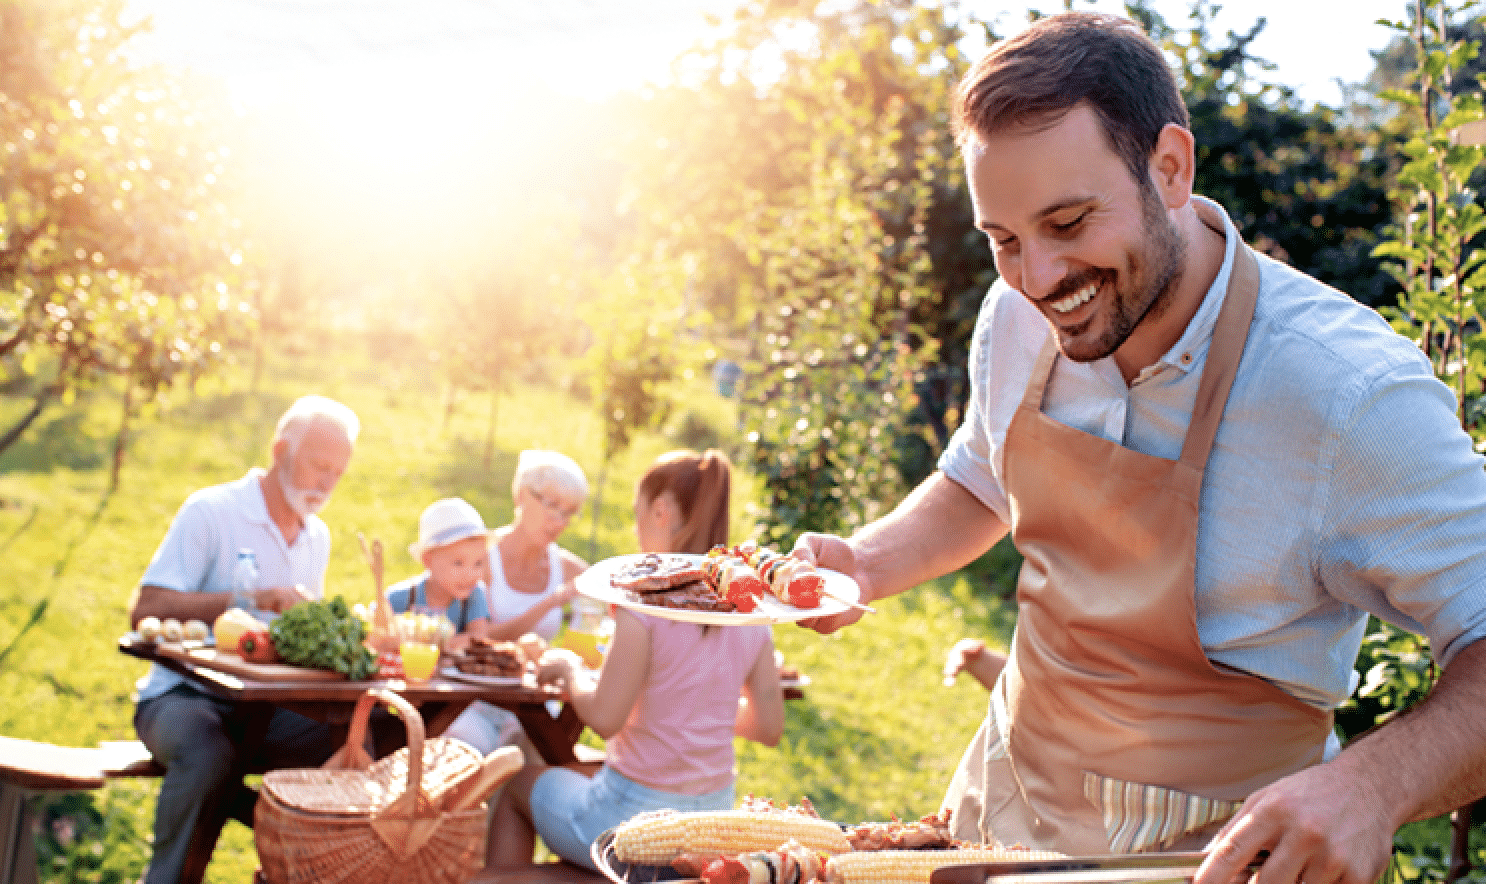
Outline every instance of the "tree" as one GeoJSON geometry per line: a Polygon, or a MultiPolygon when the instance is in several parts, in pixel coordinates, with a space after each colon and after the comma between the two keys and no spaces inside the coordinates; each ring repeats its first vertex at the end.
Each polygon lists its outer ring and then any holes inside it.
{"type": "Polygon", "coordinates": [[[718,318],[712,337],[743,356],[742,417],[749,440],[748,460],[767,481],[763,516],[773,541],[807,528],[844,529],[871,517],[874,507],[901,494],[904,486],[901,460],[912,459],[919,471],[949,435],[941,418],[937,434],[910,421],[936,368],[931,357],[943,325],[959,321],[967,338],[990,261],[979,262],[976,282],[937,286],[934,274],[939,256],[960,270],[958,243],[976,242],[946,121],[949,90],[964,64],[957,47],[962,35],[940,8],[893,0],[885,3],[746,3],[719,37],[676,63],[677,85],[641,97],[625,149],[629,172],[621,202],[629,252],[688,268],[690,302],[718,318]],[[953,215],[938,208],[948,198],[962,210],[947,245],[935,229],[953,215]],[[958,298],[965,304],[948,310],[941,305],[958,298]]]}
{"type": "Polygon", "coordinates": [[[588,306],[595,338],[584,359],[591,388],[590,396],[603,424],[602,462],[593,488],[592,518],[589,557],[596,555],[597,530],[608,472],[614,458],[628,447],[635,432],[658,426],[668,414],[672,403],[671,387],[686,366],[695,363],[693,343],[699,317],[688,315],[683,304],[686,282],[684,266],[633,260],[621,266],[599,286],[600,296],[588,306]]]}
{"type": "MultiPolygon", "coordinates": [[[[1407,159],[1392,192],[1399,218],[1375,252],[1403,289],[1398,308],[1384,310],[1397,330],[1415,340],[1432,363],[1436,375],[1454,390],[1462,426],[1474,437],[1478,450],[1486,445],[1486,428],[1480,420],[1481,395],[1486,389],[1486,341],[1481,338],[1483,311],[1476,293],[1486,289],[1486,255],[1480,248],[1486,215],[1470,182],[1486,158],[1486,147],[1460,143],[1459,127],[1486,119],[1479,90],[1483,78],[1475,76],[1476,88],[1461,88],[1460,75],[1476,61],[1479,45],[1474,39],[1456,39],[1465,32],[1454,25],[1459,15],[1477,3],[1454,4],[1445,0],[1413,0],[1411,21],[1395,21],[1389,25],[1409,40],[1415,65],[1409,88],[1388,88],[1380,94],[1394,103],[1410,135],[1402,150],[1407,159]]],[[[1434,683],[1435,667],[1426,640],[1379,623],[1364,643],[1362,658],[1369,665],[1359,704],[1383,721],[1420,699],[1434,683]]],[[[1454,813],[1454,835],[1445,882],[1458,880],[1471,870],[1467,838],[1473,809],[1468,804],[1454,813]]]]}
{"type": "Polygon", "coordinates": [[[11,445],[48,406],[112,380],[122,392],[123,407],[112,480],[116,485],[130,418],[140,403],[217,363],[247,317],[239,300],[241,252],[233,243],[233,217],[227,203],[230,152],[216,144],[204,102],[158,72],[130,68],[122,51],[138,29],[121,25],[122,0],[0,0],[0,176],[7,184],[0,196],[0,357],[8,396],[30,398],[30,408],[0,436],[0,452],[11,445]]]}
{"type": "Polygon", "coordinates": [[[1269,23],[1259,17],[1244,34],[1231,32],[1216,40],[1210,29],[1215,7],[1206,0],[1191,3],[1187,28],[1178,30],[1140,3],[1129,4],[1129,11],[1171,55],[1197,143],[1196,191],[1222,204],[1245,237],[1260,250],[1342,290],[1363,303],[1375,306],[1392,302],[1395,289],[1370,254],[1392,210],[1384,196],[1392,155],[1377,131],[1346,125],[1344,115],[1326,106],[1302,108],[1289,88],[1263,79],[1274,66],[1252,55],[1250,45],[1269,23]]]}
{"type": "Polygon", "coordinates": [[[445,375],[450,409],[458,389],[488,393],[489,411],[482,459],[487,468],[493,459],[499,400],[519,379],[542,380],[542,366],[551,367],[553,355],[573,350],[577,330],[564,309],[569,298],[567,268],[571,263],[566,227],[553,219],[531,225],[529,215],[519,229],[490,237],[494,244],[480,249],[459,249],[441,260],[429,261],[420,285],[427,291],[427,332],[431,334],[430,351],[445,375]]]}

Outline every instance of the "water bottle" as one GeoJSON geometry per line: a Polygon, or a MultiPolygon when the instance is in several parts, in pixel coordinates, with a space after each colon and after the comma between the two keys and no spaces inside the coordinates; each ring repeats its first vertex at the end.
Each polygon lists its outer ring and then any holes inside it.
{"type": "Polygon", "coordinates": [[[257,565],[255,552],[249,548],[239,548],[233,574],[232,591],[234,604],[247,610],[251,610],[255,607],[253,594],[258,587],[259,571],[257,565]]]}

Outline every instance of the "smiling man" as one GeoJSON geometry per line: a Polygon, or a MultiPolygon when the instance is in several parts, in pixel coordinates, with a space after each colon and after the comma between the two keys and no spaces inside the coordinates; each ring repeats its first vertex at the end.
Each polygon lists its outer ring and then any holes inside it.
{"type": "MultiPolygon", "coordinates": [[[[800,553],[855,576],[869,602],[965,565],[1009,532],[1022,556],[1016,633],[983,722],[946,794],[959,837],[1085,854],[1209,848],[1198,884],[1225,884],[1267,849],[1260,884],[1370,884],[1384,869],[1396,828],[1486,794],[1486,518],[1486,471],[1455,416],[1454,400],[1415,346],[1354,300],[1248,248],[1220,206],[1193,194],[1195,145],[1178,89],[1159,49],[1127,19],[1075,12],[1045,19],[990,50],[961,83],[954,113],[978,227],[989,236],[1000,277],[983,304],[971,352],[971,396],[965,419],[935,473],[890,514],[847,539],[806,534],[800,553]],[[1333,711],[1355,689],[1354,663],[1369,612],[1428,637],[1445,674],[1420,708],[1343,750],[1332,731],[1333,711]]],[[[830,632],[861,617],[854,611],[809,624],[830,632]]]]}

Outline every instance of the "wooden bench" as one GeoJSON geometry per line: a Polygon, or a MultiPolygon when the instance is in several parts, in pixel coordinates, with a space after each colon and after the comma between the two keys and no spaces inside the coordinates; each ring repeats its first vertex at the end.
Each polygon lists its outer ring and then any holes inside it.
{"type": "Polygon", "coordinates": [[[107,741],[94,748],[58,746],[54,744],[0,736],[0,849],[0,884],[29,884],[36,881],[36,859],[24,802],[30,794],[54,791],[84,791],[99,788],[109,779],[121,777],[160,777],[165,771],[139,741],[107,741]]]}

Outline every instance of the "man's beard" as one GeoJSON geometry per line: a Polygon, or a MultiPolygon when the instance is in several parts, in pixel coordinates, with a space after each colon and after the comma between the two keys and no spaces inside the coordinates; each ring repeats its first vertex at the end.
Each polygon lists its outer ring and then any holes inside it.
{"type": "Polygon", "coordinates": [[[290,464],[294,461],[292,452],[286,462],[275,470],[275,476],[280,489],[291,509],[302,518],[316,513],[328,503],[329,494],[310,489],[301,489],[292,484],[290,464]]]}
{"type": "Polygon", "coordinates": [[[1137,261],[1129,268],[1132,275],[1130,287],[1123,289],[1118,285],[1118,276],[1112,271],[1090,270],[1067,279],[1043,302],[1052,302],[1079,290],[1095,279],[1105,275],[1114,277],[1112,300],[1108,314],[1108,326],[1098,338],[1083,344],[1059,332],[1059,346],[1066,357],[1077,362],[1091,362],[1111,355],[1125,342],[1145,318],[1157,318],[1164,312],[1180,279],[1185,244],[1154,193],[1149,189],[1141,189],[1142,219],[1148,235],[1137,261]]]}

